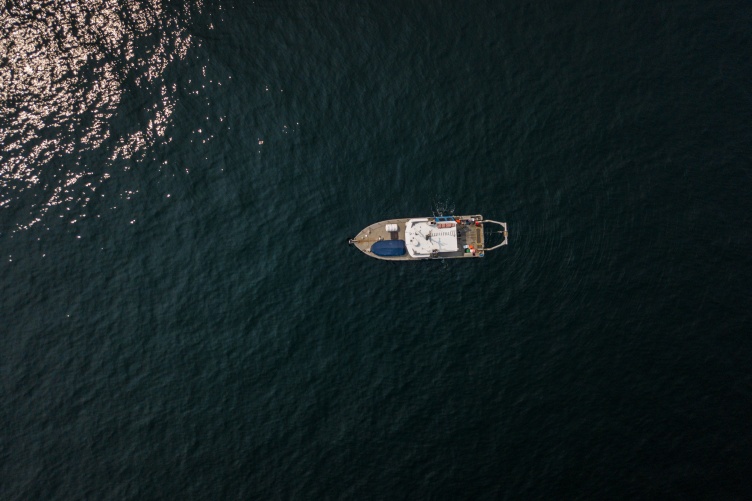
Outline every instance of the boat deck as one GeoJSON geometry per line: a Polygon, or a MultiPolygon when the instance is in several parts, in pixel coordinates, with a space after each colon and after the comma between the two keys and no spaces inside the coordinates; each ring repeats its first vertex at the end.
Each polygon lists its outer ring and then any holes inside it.
{"type": "MultiPolygon", "coordinates": [[[[405,240],[405,228],[407,221],[414,218],[398,218],[377,222],[367,227],[357,234],[350,242],[356,247],[371,257],[390,261],[401,260],[422,260],[411,257],[407,252],[404,256],[389,257],[381,257],[370,252],[371,245],[382,240],[405,240]],[[397,232],[386,232],[386,224],[395,224],[399,227],[397,232]]],[[[475,258],[482,257],[484,246],[484,234],[482,226],[468,225],[463,222],[472,218],[476,220],[483,220],[481,215],[452,216],[463,221],[455,227],[458,234],[458,251],[441,253],[437,258],[475,258]],[[476,250],[476,254],[464,253],[464,245],[472,245],[476,250]]]]}

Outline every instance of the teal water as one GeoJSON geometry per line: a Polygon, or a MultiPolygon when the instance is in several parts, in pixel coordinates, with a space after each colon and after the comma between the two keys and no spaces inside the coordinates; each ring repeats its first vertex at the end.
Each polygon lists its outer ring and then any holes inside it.
{"type": "Polygon", "coordinates": [[[0,371],[0,498],[5,499],[564,499],[575,498],[746,499],[750,493],[752,386],[750,212],[752,7],[746,2],[607,3],[381,2],[342,4],[256,2],[11,2],[1,9],[0,222],[0,371]],[[509,223],[510,245],[479,260],[389,264],[369,258],[344,243],[362,228],[384,218],[430,215],[434,211],[481,214],[509,223]]]}

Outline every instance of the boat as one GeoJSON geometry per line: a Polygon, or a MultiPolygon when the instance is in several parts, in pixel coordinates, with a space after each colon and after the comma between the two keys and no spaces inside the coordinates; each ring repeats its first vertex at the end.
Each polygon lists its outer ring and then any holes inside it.
{"type": "Polygon", "coordinates": [[[372,224],[361,231],[353,238],[348,239],[348,243],[369,256],[379,259],[393,261],[402,261],[451,258],[482,258],[489,251],[508,245],[508,236],[507,223],[484,219],[482,215],[458,216],[451,215],[430,217],[389,219],[372,224]],[[502,228],[495,232],[503,237],[502,241],[490,247],[486,247],[484,230],[490,226],[502,228]]]}

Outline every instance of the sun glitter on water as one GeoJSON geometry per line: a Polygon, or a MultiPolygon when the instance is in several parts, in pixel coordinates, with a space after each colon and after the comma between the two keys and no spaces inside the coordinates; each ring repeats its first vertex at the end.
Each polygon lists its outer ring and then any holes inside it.
{"type": "Polygon", "coordinates": [[[166,132],[175,107],[174,86],[163,78],[169,65],[184,59],[194,42],[185,25],[192,9],[201,9],[201,4],[185,5],[168,13],[160,0],[122,2],[113,0],[64,1],[46,2],[32,0],[9,3],[0,13],[0,52],[4,61],[0,68],[0,90],[4,104],[0,110],[0,201],[5,228],[24,229],[39,223],[53,207],[76,208],[85,217],[85,208],[103,182],[109,178],[115,160],[135,160],[158,141],[167,141],[166,132]],[[126,81],[154,96],[142,111],[147,119],[139,130],[118,130],[111,124],[126,96],[126,81]],[[93,165],[86,161],[85,154],[103,148],[110,163],[93,165]]]}

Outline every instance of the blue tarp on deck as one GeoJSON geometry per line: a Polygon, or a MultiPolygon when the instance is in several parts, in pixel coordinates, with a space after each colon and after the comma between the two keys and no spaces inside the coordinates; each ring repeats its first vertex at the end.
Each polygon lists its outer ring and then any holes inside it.
{"type": "Polygon", "coordinates": [[[383,240],[377,242],[372,245],[371,250],[376,256],[389,257],[404,255],[406,250],[404,240],[383,240]]]}

